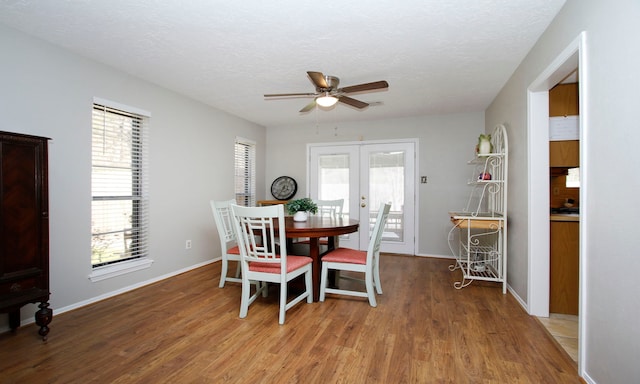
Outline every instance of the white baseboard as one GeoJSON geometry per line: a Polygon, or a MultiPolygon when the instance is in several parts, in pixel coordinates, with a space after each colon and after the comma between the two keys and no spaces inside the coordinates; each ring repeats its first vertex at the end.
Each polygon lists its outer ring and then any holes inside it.
{"type": "Polygon", "coordinates": [[[443,255],[425,254],[415,254],[415,256],[420,257],[438,258],[447,259],[454,259],[454,257],[450,255],[443,255]]]}
{"type": "Polygon", "coordinates": [[[507,290],[516,300],[522,307],[525,311],[525,312],[529,314],[528,306],[526,302],[513,290],[511,286],[507,284],[507,290]]]}

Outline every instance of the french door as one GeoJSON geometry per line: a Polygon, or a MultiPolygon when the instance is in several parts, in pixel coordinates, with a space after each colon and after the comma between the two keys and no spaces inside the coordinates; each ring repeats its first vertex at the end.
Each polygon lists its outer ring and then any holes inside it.
{"type": "Polygon", "coordinates": [[[391,204],[391,211],[383,234],[381,251],[414,255],[415,192],[415,142],[379,143],[316,145],[309,145],[309,192],[311,198],[323,200],[345,199],[343,213],[351,218],[361,221],[359,232],[340,237],[340,246],[365,250],[369,243],[370,232],[374,226],[379,207],[382,202],[391,204]]]}

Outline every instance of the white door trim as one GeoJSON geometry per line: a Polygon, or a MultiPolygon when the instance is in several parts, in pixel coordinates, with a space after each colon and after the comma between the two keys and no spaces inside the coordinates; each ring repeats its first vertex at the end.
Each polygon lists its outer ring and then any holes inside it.
{"type": "Polygon", "coordinates": [[[586,234],[588,226],[587,181],[589,171],[588,160],[588,110],[587,103],[589,86],[587,76],[586,32],[582,32],[577,38],[568,45],[528,88],[528,182],[529,190],[528,213],[528,274],[527,309],[530,315],[545,317],[549,315],[549,258],[550,254],[549,223],[549,159],[548,146],[549,136],[548,113],[548,90],[560,81],[574,69],[578,67],[579,85],[580,137],[580,236],[579,277],[580,284],[579,308],[578,369],[579,375],[584,376],[582,364],[585,358],[585,349],[583,344],[586,339],[587,322],[585,314],[587,310],[586,299],[588,295],[586,280],[587,255],[588,251],[586,234]]]}
{"type": "Polygon", "coordinates": [[[414,232],[412,241],[413,245],[413,254],[415,255],[418,249],[419,219],[419,215],[416,213],[420,212],[419,205],[419,150],[419,138],[409,138],[407,139],[373,140],[361,141],[335,142],[311,143],[307,143],[307,161],[306,184],[306,190],[311,192],[311,169],[311,148],[316,147],[324,147],[331,146],[335,147],[340,146],[356,146],[376,144],[386,144],[409,143],[413,144],[414,159],[413,176],[414,180],[413,187],[414,204],[413,219],[413,228],[414,232]]]}

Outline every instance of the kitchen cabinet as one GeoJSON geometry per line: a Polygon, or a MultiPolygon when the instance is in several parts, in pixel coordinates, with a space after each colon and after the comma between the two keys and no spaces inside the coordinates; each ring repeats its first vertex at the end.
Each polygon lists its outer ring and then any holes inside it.
{"type": "MultiPolygon", "coordinates": [[[[549,117],[574,116],[579,115],[579,94],[578,83],[570,83],[568,84],[558,84],[549,91],[549,117]]],[[[550,163],[550,167],[566,167],[568,168],[579,167],[579,140],[565,140],[563,141],[550,141],[549,145],[550,163]]]]}
{"type": "Polygon", "coordinates": [[[497,125],[491,136],[493,151],[487,154],[477,154],[475,158],[468,162],[471,167],[471,178],[468,183],[472,190],[466,206],[462,211],[448,212],[453,225],[448,234],[448,243],[456,262],[448,267],[452,271],[461,270],[463,279],[454,283],[455,289],[462,289],[475,280],[493,281],[502,283],[503,293],[506,293],[507,271],[507,209],[508,143],[505,125],[497,125]]]}
{"type": "Polygon", "coordinates": [[[579,299],[579,223],[577,215],[553,215],[550,224],[550,305],[549,309],[551,313],[578,315],[579,299]]]}
{"type": "Polygon", "coordinates": [[[39,334],[45,341],[49,330],[48,325],[52,319],[52,311],[49,307],[49,256],[48,165],[47,138],[4,132],[0,132],[0,313],[9,313],[9,326],[13,332],[20,326],[20,307],[30,303],[40,303],[35,315],[36,324],[40,326],[39,334]]]}
{"type": "Polygon", "coordinates": [[[570,116],[574,116],[579,115],[579,102],[578,83],[569,83],[567,84],[559,84],[557,85],[549,91],[549,117],[570,116]]]}
{"type": "Polygon", "coordinates": [[[549,159],[550,167],[563,167],[570,168],[579,167],[580,162],[579,149],[579,140],[569,140],[565,141],[549,141],[549,159]]]}

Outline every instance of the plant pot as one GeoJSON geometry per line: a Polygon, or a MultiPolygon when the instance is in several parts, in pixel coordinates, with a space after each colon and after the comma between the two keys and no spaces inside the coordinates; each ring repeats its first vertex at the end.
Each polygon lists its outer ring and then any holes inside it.
{"type": "Polygon", "coordinates": [[[480,141],[478,149],[479,150],[479,154],[489,154],[491,151],[491,145],[490,141],[488,141],[482,140],[484,141],[480,141]]]}
{"type": "Polygon", "coordinates": [[[293,219],[294,221],[303,222],[301,221],[306,221],[308,217],[308,212],[304,211],[299,211],[294,214],[293,219]]]}

